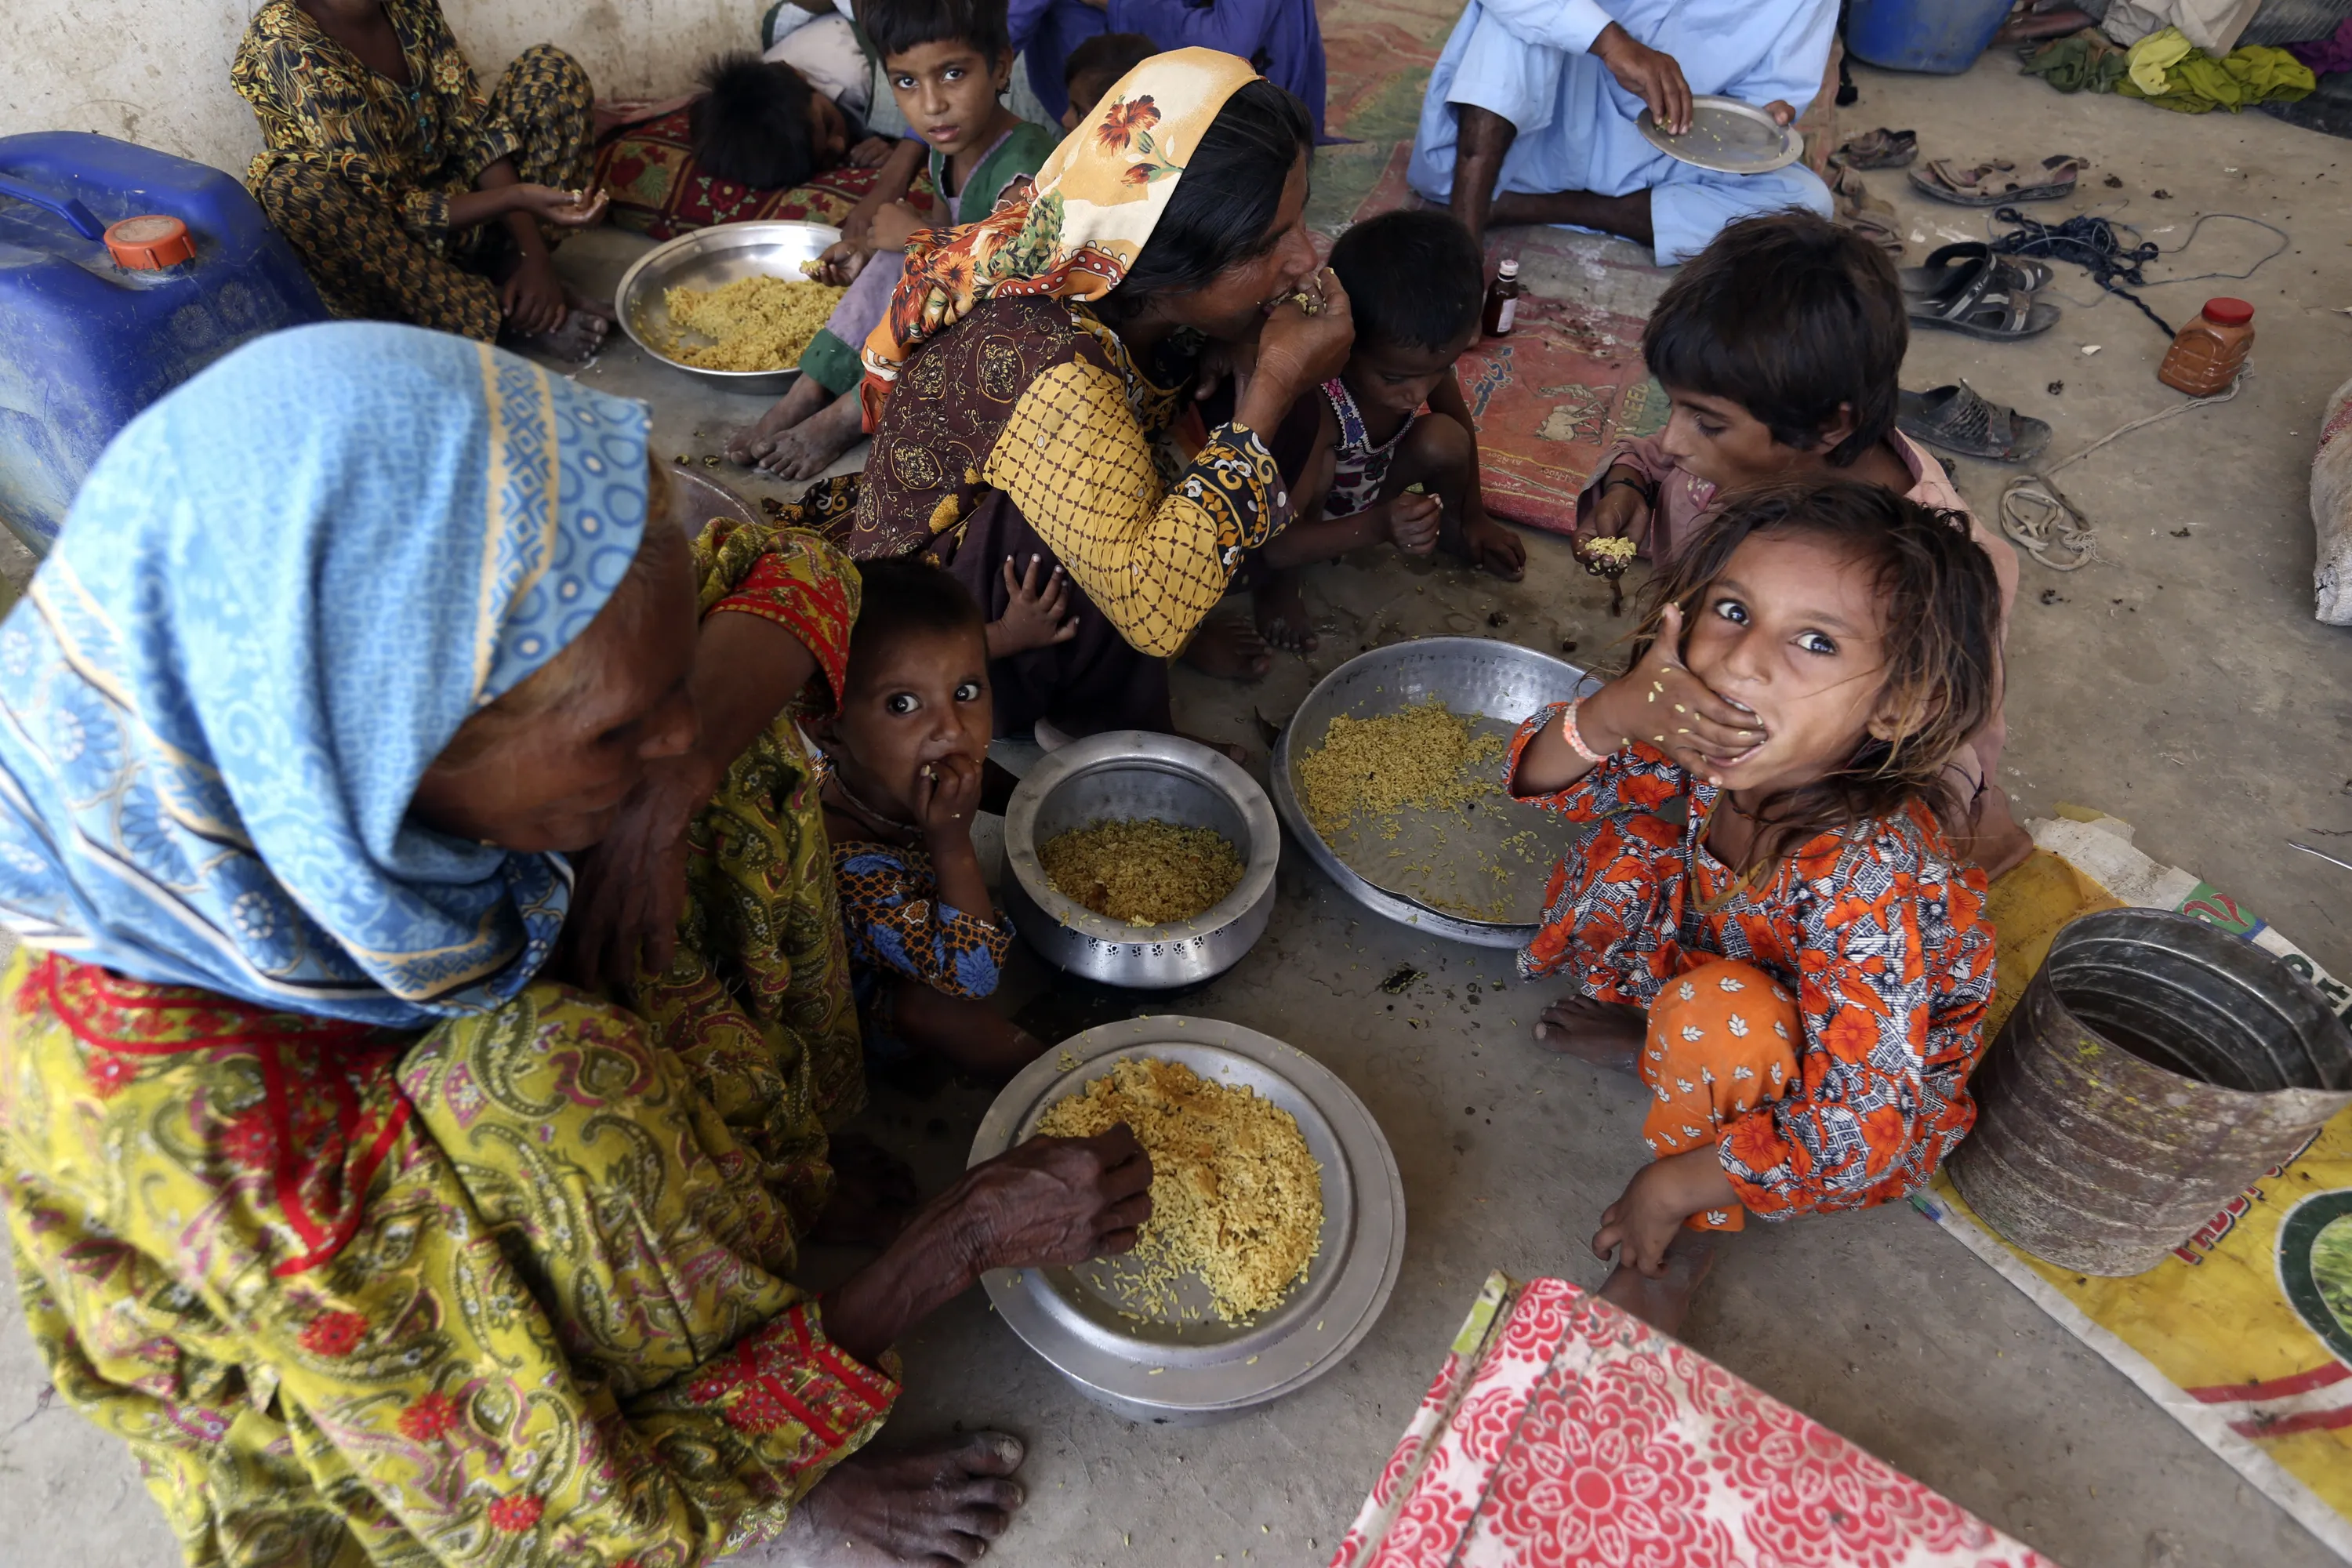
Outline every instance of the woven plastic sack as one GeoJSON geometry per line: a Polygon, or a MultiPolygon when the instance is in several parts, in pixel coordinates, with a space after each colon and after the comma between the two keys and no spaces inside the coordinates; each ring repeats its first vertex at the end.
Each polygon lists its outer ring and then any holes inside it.
{"type": "Polygon", "coordinates": [[[2309,500],[2316,534],[2315,569],[2316,618],[2326,624],[2352,626],[2352,381],[2348,381],[2331,395],[2314,460],[2309,500]]]}

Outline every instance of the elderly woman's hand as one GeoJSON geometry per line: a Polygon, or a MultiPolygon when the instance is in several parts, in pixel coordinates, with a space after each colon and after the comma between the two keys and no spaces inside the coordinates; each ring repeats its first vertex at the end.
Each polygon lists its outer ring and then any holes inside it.
{"type": "Polygon", "coordinates": [[[1139,1226],[1150,1216],[1152,1166],[1132,1131],[1124,1123],[1089,1139],[1036,1137],[973,1169],[940,1202],[949,1206],[960,1248],[979,1272],[992,1268],[1069,1265],[1132,1248],[1139,1226]]]}
{"type": "Polygon", "coordinates": [[[624,804],[614,824],[601,842],[573,857],[574,879],[571,908],[551,965],[560,977],[589,990],[618,992],[636,980],[640,973],[665,973],[676,955],[677,925],[686,900],[687,832],[695,816],[718,786],[708,760],[692,752],[654,767],[624,804]]]}
{"type": "Polygon", "coordinates": [[[872,1364],[904,1331],[992,1268],[1065,1266],[1132,1248],[1139,1227],[1150,1215],[1151,1163],[1130,1130],[1123,1124],[1087,1139],[1037,1137],[966,1172],[948,1191],[921,1208],[889,1248],[824,1299],[824,1321],[827,1334],[846,1352],[872,1364]]]}

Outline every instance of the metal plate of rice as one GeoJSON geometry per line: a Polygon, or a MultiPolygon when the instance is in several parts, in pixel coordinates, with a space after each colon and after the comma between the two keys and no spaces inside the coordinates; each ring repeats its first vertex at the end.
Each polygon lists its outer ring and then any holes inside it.
{"type": "Polygon", "coordinates": [[[767,276],[802,281],[801,263],[814,260],[842,237],[838,228],[805,222],[775,220],[717,225],[676,237],[646,252],[625,273],[615,291],[615,311],[625,334],[651,358],[725,390],[774,395],[788,388],[797,377],[797,366],[761,371],[719,371],[685,363],[669,352],[678,331],[667,315],[667,290],[681,288],[709,290],[748,277],[767,276]]]}
{"type": "MultiPolygon", "coordinates": [[[[1575,830],[1551,812],[1507,798],[1501,788],[1509,740],[1528,714],[1599,687],[1600,682],[1563,660],[1507,642],[1479,637],[1422,637],[1374,648],[1338,667],[1312,689],[1275,745],[1269,790],[1283,823],[1318,865],[1351,896],[1379,914],[1422,931],[1477,945],[1517,948],[1537,930],[1549,873],[1576,840],[1575,830]],[[1334,742],[1334,720],[1394,721],[1434,702],[1463,722],[1461,782],[1433,804],[1357,811],[1342,827],[1313,798],[1310,759],[1334,742]]],[[[1399,767],[1412,759],[1374,755],[1369,767],[1399,767]]]]}
{"type": "Polygon", "coordinates": [[[1165,1283],[1139,1278],[1132,1258],[1099,1259],[1074,1268],[991,1271],[982,1278],[992,1306],[1014,1331],[1085,1394],[1137,1421],[1193,1426],[1230,1418],[1293,1393],[1339,1365],[1370,1330],[1395,1284],[1404,1243],[1404,1203],[1399,1171],[1387,1141],[1362,1101],[1328,1068],[1289,1045],[1228,1022],[1192,1017],[1155,1016],[1119,1021],[1078,1035],[1034,1061],[1003,1090],[982,1122],[970,1156],[972,1163],[994,1157],[1030,1137],[1049,1108],[1135,1058],[1178,1063],[1212,1083],[1249,1089],[1294,1118],[1320,1173],[1323,1218],[1318,1247],[1301,1279],[1269,1310],[1244,1323],[1224,1322],[1208,1309],[1209,1288],[1196,1277],[1165,1283]]]}

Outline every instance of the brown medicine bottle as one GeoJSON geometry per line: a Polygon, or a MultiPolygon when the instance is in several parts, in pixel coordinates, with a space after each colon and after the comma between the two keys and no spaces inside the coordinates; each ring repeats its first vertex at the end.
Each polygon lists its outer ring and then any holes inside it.
{"type": "Polygon", "coordinates": [[[1500,261],[1497,277],[1486,293],[1482,318],[1483,336],[1495,337],[1508,335],[1514,328],[1517,306],[1522,289],[1517,279],[1519,260],[1513,258],[1500,261]]]}
{"type": "Polygon", "coordinates": [[[2179,330],[2157,372],[2161,383],[2196,397],[2212,396],[2227,389],[2239,374],[2254,340],[2253,308],[2248,301],[2230,297],[2209,299],[2199,316],[2179,330]]]}

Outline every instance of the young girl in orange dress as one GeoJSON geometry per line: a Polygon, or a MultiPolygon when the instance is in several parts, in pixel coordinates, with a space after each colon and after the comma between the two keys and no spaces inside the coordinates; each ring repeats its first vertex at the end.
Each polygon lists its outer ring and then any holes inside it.
{"type": "Polygon", "coordinates": [[[1535,1034],[1548,1047],[1638,1074],[1652,1092],[1643,1131],[1651,1159],[1602,1215],[1594,1252],[1617,1263],[1601,1294],[1672,1332],[1712,1258],[1711,1232],[1740,1228],[1746,1210],[1772,1220],[1895,1201],[1920,1187],[1974,1123],[1967,1080],[1982,1051],[1981,1019],[1995,980],[1983,873],[1954,854],[1968,809],[1945,766],[1998,700],[2000,594],[1991,565],[1962,515],[1928,509],[1877,486],[1840,480],[1748,492],[1727,502],[1697,542],[1662,573],[1634,668],[1600,690],[1528,719],[1514,743],[1510,790],[1594,828],[1553,874],[1544,924],[1519,957],[1522,974],[1570,976],[1580,991],[1545,1009],[1535,1034]]]}

